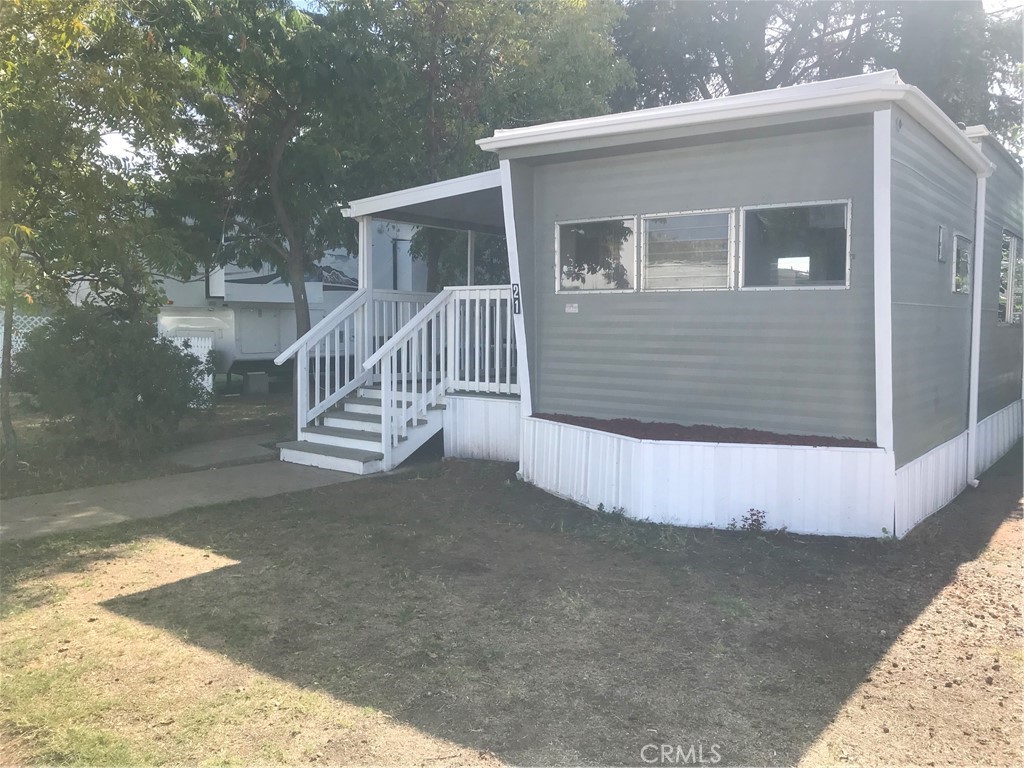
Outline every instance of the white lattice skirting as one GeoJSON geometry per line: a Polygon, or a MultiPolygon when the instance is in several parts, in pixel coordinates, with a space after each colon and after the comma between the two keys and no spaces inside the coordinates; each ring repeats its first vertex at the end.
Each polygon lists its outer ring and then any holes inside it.
{"type": "MultiPolygon", "coordinates": [[[[14,318],[14,331],[12,341],[12,357],[16,358],[20,351],[25,347],[27,334],[36,329],[49,323],[49,317],[41,315],[27,315],[19,313],[15,313],[14,318]]],[[[3,345],[4,333],[2,324],[0,324],[0,345],[3,345]]]]}

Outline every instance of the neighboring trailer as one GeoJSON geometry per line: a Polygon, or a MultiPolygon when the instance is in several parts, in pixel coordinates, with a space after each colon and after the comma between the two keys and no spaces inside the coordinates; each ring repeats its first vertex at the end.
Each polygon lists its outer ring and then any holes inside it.
{"type": "MultiPolygon", "coordinates": [[[[291,287],[270,265],[260,271],[228,265],[184,282],[169,278],[163,280],[168,303],[159,311],[160,333],[172,337],[212,337],[215,369],[220,372],[273,368],[273,358],[296,339],[296,326],[291,287]]],[[[426,264],[411,257],[409,244],[417,227],[381,221],[374,227],[373,249],[382,265],[374,274],[375,288],[422,292],[426,287],[426,264]]],[[[336,248],[324,255],[306,284],[313,326],[358,290],[358,256],[336,248]]]]}

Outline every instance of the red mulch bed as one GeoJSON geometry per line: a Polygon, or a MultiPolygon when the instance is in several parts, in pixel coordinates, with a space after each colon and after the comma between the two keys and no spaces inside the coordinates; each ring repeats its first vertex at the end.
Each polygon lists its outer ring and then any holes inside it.
{"type": "Polygon", "coordinates": [[[722,443],[742,443],[776,445],[793,445],[823,447],[844,447],[875,448],[875,444],[869,441],[840,437],[781,434],[753,429],[704,425],[686,425],[658,422],[644,422],[633,419],[602,419],[554,414],[534,413],[533,417],[646,440],[684,441],[722,443]]]}

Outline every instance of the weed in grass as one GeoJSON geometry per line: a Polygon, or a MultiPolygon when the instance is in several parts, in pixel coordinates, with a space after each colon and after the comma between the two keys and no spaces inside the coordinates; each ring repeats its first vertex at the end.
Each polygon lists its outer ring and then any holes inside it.
{"type": "Polygon", "coordinates": [[[717,607],[730,618],[735,619],[745,618],[751,616],[751,610],[748,603],[742,598],[737,596],[715,595],[710,598],[710,602],[717,607]]]}
{"type": "Polygon", "coordinates": [[[92,766],[141,764],[149,760],[139,752],[132,745],[108,732],[88,727],[70,727],[50,735],[47,746],[37,753],[41,762],[45,764],[79,766],[92,766]]]}
{"type": "Polygon", "coordinates": [[[399,611],[396,620],[399,625],[403,625],[409,623],[415,616],[415,608],[410,604],[405,604],[399,611]]]}
{"type": "Polygon", "coordinates": [[[260,746],[259,751],[260,755],[268,762],[280,765],[286,763],[285,755],[279,746],[271,742],[263,742],[260,746]]]}
{"type": "Polygon", "coordinates": [[[734,517],[726,526],[727,530],[741,530],[749,532],[761,532],[767,530],[767,513],[762,510],[751,508],[741,517],[738,523],[734,517]]]}
{"type": "Polygon", "coordinates": [[[5,589],[4,594],[0,601],[0,619],[6,619],[11,618],[25,611],[44,606],[56,606],[67,598],[68,590],[48,581],[36,581],[19,585],[11,589],[5,589]]]}
{"type": "Polygon", "coordinates": [[[14,713],[3,718],[5,728],[25,741],[39,761],[45,764],[78,765],[106,765],[139,764],[149,761],[149,757],[127,741],[97,727],[112,703],[92,693],[80,679],[92,666],[68,663],[45,666],[36,665],[15,667],[8,664],[8,656],[4,664],[6,671],[1,700],[6,712],[14,713]]]}

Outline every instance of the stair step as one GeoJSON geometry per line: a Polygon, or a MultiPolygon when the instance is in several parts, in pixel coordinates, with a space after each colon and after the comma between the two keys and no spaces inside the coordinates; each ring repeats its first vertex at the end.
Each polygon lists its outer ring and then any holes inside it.
{"type": "MultiPolygon", "coordinates": [[[[342,427],[320,426],[313,426],[303,428],[303,434],[321,435],[333,439],[357,441],[367,446],[375,445],[379,447],[381,442],[381,434],[364,430],[341,428],[342,427]]],[[[399,437],[399,441],[407,439],[406,437],[399,437]]]]}
{"type": "Polygon", "coordinates": [[[382,418],[380,414],[370,414],[347,411],[339,408],[326,411],[323,415],[326,426],[338,428],[358,430],[379,435],[382,431],[382,418]]]}
{"type": "Polygon", "coordinates": [[[381,433],[358,429],[352,429],[340,427],[310,425],[302,429],[302,439],[311,442],[329,445],[366,450],[381,451],[381,433]]]}
{"type": "Polygon", "coordinates": [[[278,444],[283,461],[349,472],[356,474],[370,474],[380,470],[383,454],[377,451],[370,451],[304,441],[291,441],[278,444]]]}
{"type": "Polygon", "coordinates": [[[348,438],[370,444],[380,444],[380,435],[369,431],[326,426],[308,426],[303,429],[303,433],[310,433],[339,438],[348,438]]]}
{"type": "Polygon", "coordinates": [[[382,401],[378,399],[351,396],[341,400],[339,404],[343,409],[345,413],[381,414],[382,401]]]}

